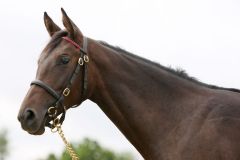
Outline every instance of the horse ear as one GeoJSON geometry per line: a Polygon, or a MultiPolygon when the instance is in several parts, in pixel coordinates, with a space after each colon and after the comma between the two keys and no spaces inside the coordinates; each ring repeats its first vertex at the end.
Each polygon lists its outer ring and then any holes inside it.
{"type": "Polygon", "coordinates": [[[77,39],[78,37],[79,35],[80,37],[80,41],[83,37],[83,36],[80,30],[79,29],[68,16],[62,7],[61,9],[63,17],[63,19],[62,17],[63,24],[68,32],[73,39],[77,39]]]}
{"type": "Polygon", "coordinates": [[[44,22],[47,30],[50,36],[51,36],[56,32],[61,30],[60,27],[57,26],[48,15],[45,11],[44,14],[44,22]]]}

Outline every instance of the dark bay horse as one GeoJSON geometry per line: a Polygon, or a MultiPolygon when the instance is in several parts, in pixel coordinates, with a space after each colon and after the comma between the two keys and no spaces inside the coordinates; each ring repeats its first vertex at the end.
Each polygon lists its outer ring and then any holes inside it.
{"type": "Polygon", "coordinates": [[[23,129],[31,134],[38,135],[43,134],[45,130],[45,126],[49,124],[50,119],[48,112],[49,107],[53,105],[57,106],[57,115],[63,113],[71,107],[80,105],[84,100],[89,99],[96,103],[137,149],[146,160],[240,160],[240,97],[239,90],[219,87],[202,83],[188,76],[184,72],[176,71],[139,57],[120,49],[99,41],[84,37],[79,29],[67,15],[63,9],[63,23],[66,29],[62,30],[54,23],[46,13],[44,15],[44,22],[51,39],[42,53],[38,61],[38,68],[36,76],[37,80],[33,81],[31,87],[26,96],[22,104],[18,117],[23,129]]]}

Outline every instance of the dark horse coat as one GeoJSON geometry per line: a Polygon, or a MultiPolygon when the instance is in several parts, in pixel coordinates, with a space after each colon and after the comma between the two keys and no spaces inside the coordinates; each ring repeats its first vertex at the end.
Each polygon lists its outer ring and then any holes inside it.
{"type": "MultiPolygon", "coordinates": [[[[129,140],[138,150],[146,160],[240,160],[240,97],[239,90],[235,89],[227,89],[205,84],[191,78],[181,71],[175,71],[131,54],[123,50],[95,40],[88,38],[88,46],[87,50],[89,59],[87,76],[83,69],[80,70],[81,74],[76,79],[73,83],[70,94],[64,101],[64,105],[69,107],[80,103],[87,99],[89,99],[96,103],[129,140]],[[82,95],[83,78],[86,75],[88,80],[86,95],[82,95]]],[[[39,64],[36,78],[47,84],[60,93],[64,88],[76,65],[79,57],[79,51],[70,43],[62,39],[63,35],[70,38],[81,46],[83,45],[83,35],[76,25],[71,21],[63,10],[63,22],[66,30],[62,30],[45,14],[44,22],[51,37],[51,40],[42,53],[39,59],[39,64]]],[[[23,102],[19,114],[19,119],[23,128],[31,134],[43,134],[46,122],[50,121],[47,114],[48,107],[54,102],[53,97],[40,87],[33,85],[30,89],[23,102]]]]}

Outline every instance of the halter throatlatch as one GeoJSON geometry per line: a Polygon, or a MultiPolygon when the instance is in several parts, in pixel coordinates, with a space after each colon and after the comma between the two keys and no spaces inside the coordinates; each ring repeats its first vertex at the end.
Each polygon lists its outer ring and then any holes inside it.
{"type": "Polygon", "coordinates": [[[60,94],[52,88],[52,87],[40,80],[35,80],[31,82],[31,85],[35,85],[42,88],[56,100],[53,104],[49,106],[48,111],[48,116],[52,119],[52,123],[48,123],[45,125],[52,129],[57,128],[57,126],[62,124],[65,118],[66,110],[67,109],[63,104],[64,98],[68,96],[70,94],[71,90],[71,86],[77,77],[80,71],[81,67],[83,67],[83,73],[82,92],[82,96],[85,97],[86,96],[87,86],[88,86],[87,81],[87,64],[89,60],[87,53],[87,47],[88,43],[86,37],[83,38],[83,47],[81,47],[75,42],[68,37],[62,37],[62,39],[63,39],[75,46],[80,52],[80,56],[78,60],[78,63],[75,68],[72,75],[69,80],[67,85],[60,94]],[[60,119],[56,116],[61,115],[60,119]]]}

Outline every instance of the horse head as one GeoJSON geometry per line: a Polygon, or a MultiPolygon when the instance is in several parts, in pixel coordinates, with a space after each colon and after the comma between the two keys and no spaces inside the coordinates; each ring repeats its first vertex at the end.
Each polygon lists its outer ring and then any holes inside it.
{"type": "Polygon", "coordinates": [[[52,116],[56,116],[62,115],[61,122],[63,121],[66,110],[73,106],[77,106],[86,98],[87,80],[87,66],[86,64],[89,60],[87,54],[87,38],[85,38],[79,29],[68,16],[62,8],[63,22],[65,30],[61,30],[52,20],[45,11],[44,16],[44,22],[47,30],[51,38],[50,41],[43,50],[38,61],[38,67],[35,80],[31,83],[31,86],[21,106],[18,116],[20,122],[23,129],[29,133],[38,135],[43,134],[45,130],[45,126],[51,126],[49,122],[52,120],[52,116]],[[52,112],[50,117],[48,112],[52,112]]]}

